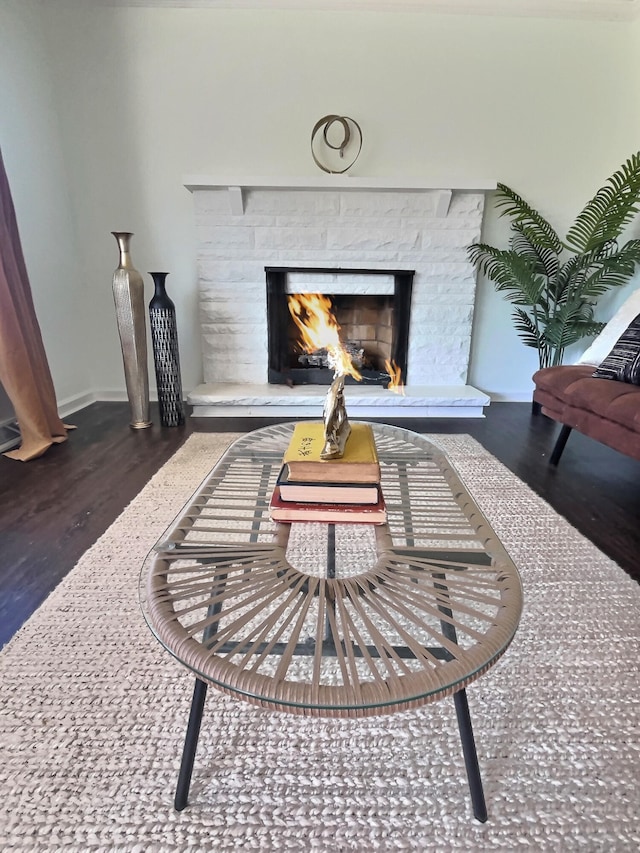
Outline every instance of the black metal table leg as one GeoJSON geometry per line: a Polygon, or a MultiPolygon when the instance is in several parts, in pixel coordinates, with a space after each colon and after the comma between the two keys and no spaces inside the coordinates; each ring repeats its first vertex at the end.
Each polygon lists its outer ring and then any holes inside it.
{"type": "Polygon", "coordinates": [[[454,694],[454,699],[458,724],[462,745],[465,764],[470,791],[474,815],[478,821],[485,823],[488,816],[478,761],[475,743],[466,693],[464,689],[454,694]]]}
{"type": "MultiPolygon", "coordinates": [[[[198,742],[203,712],[208,686],[206,682],[196,678],[180,769],[174,802],[175,810],[182,811],[187,805],[192,774],[198,742]]],[[[216,592],[223,590],[227,579],[227,573],[222,573],[212,591],[212,597],[216,600],[207,608],[207,618],[220,616],[221,606],[221,598],[215,598],[216,592]]],[[[206,645],[218,628],[218,621],[216,617],[204,630],[202,643],[206,645]]]]}
{"type": "MultiPolygon", "coordinates": [[[[474,815],[478,821],[485,823],[488,817],[470,715],[466,691],[462,689],[454,694],[454,699],[457,718],[474,815]]],[[[447,619],[441,619],[441,626],[444,637],[457,644],[457,633],[454,625],[447,619]]],[[[446,585],[446,574],[433,572],[434,587],[440,591],[443,599],[448,597],[448,589],[446,585]]],[[[438,608],[445,617],[452,618],[452,609],[439,603],[438,608]]]]}
{"type": "Polygon", "coordinates": [[[174,805],[177,811],[183,810],[187,805],[191,779],[195,758],[207,689],[208,685],[200,679],[196,679],[184,746],[174,805]]]}

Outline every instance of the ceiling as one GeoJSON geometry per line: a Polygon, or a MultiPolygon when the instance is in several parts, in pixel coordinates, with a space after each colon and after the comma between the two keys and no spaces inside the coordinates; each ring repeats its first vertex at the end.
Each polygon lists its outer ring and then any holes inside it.
{"type": "Polygon", "coordinates": [[[298,10],[430,12],[443,14],[489,15],[619,21],[630,21],[640,16],[640,0],[97,0],[98,5],[127,6],[238,9],[285,9],[298,10]]]}

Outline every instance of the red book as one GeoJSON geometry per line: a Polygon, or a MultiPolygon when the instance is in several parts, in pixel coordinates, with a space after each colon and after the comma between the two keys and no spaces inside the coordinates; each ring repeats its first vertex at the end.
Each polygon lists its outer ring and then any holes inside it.
{"type": "Polygon", "coordinates": [[[379,493],[379,498],[377,504],[342,504],[300,503],[282,500],[279,487],[275,486],[269,508],[271,520],[280,522],[364,523],[383,524],[387,519],[386,509],[382,492],[379,493]]]}

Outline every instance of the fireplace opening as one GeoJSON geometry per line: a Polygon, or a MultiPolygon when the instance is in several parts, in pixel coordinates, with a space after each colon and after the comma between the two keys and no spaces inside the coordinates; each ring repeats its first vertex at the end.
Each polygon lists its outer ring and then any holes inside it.
{"type": "MultiPolygon", "coordinates": [[[[299,332],[291,316],[287,297],[294,293],[322,293],[331,299],[332,311],[340,328],[340,336],[362,378],[360,384],[389,385],[391,377],[385,362],[392,362],[399,370],[402,381],[406,376],[408,341],[413,271],[372,270],[332,268],[266,267],[268,331],[268,380],[270,384],[310,384],[329,385],[333,378],[333,371],[328,364],[325,351],[320,350],[310,354],[305,352],[300,342],[299,332]]],[[[357,383],[352,377],[347,377],[347,384],[357,383]]]]}

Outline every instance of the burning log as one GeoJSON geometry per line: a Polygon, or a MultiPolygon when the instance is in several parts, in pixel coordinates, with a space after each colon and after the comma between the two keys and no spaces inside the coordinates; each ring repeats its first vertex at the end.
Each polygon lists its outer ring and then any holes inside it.
{"type": "MultiPolygon", "coordinates": [[[[312,352],[305,352],[298,357],[298,362],[305,366],[320,367],[325,368],[330,367],[330,354],[325,346],[312,352]]],[[[347,341],[343,345],[350,357],[352,365],[359,371],[365,366],[366,361],[364,349],[355,342],[351,341],[347,341]]]]}

